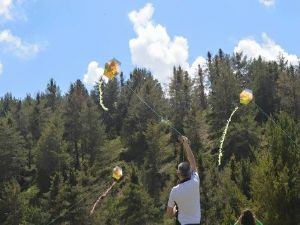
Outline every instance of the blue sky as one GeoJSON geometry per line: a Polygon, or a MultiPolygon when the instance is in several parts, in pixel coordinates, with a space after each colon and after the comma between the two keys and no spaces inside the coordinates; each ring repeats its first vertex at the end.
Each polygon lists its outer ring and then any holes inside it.
{"type": "Polygon", "coordinates": [[[156,78],[163,83],[167,83],[170,75],[170,71],[174,65],[181,65],[192,74],[198,62],[204,67],[207,51],[216,52],[220,47],[227,53],[242,51],[250,57],[261,55],[267,60],[276,60],[277,54],[283,54],[292,64],[297,64],[300,56],[300,31],[300,1],[290,0],[219,0],[211,1],[197,0],[181,1],[177,0],[137,1],[124,0],[120,1],[110,1],[88,0],[83,1],[61,0],[0,0],[0,97],[9,92],[21,99],[28,93],[35,94],[39,91],[45,90],[47,82],[53,77],[57,82],[63,92],[67,91],[71,83],[80,78],[89,86],[101,74],[104,63],[114,57],[122,62],[122,69],[126,75],[136,66],[145,67],[151,70],[156,78]]]}

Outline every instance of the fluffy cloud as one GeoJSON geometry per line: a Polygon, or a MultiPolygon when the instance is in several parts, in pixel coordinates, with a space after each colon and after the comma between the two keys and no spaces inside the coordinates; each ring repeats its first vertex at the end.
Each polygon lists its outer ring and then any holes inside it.
{"type": "Polygon", "coordinates": [[[12,53],[21,58],[26,58],[34,56],[42,50],[41,46],[37,44],[32,44],[25,42],[19,37],[12,34],[10,30],[4,30],[0,32],[0,43],[3,48],[5,52],[9,52],[12,53]]]}
{"type": "Polygon", "coordinates": [[[275,4],[275,0],[259,0],[259,2],[265,6],[269,7],[270,6],[274,5],[275,4]]]}
{"type": "Polygon", "coordinates": [[[197,74],[198,70],[198,66],[199,64],[204,72],[207,68],[207,62],[205,58],[201,56],[199,56],[199,58],[198,56],[194,62],[193,62],[191,66],[188,70],[189,74],[193,75],[197,74]]]}
{"type": "MultiPolygon", "coordinates": [[[[137,66],[144,67],[152,71],[153,75],[161,82],[164,84],[168,82],[172,74],[172,70],[173,66],[179,66],[179,65],[188,71],[192,71],[195,66],[190,68],[188,61],[188,42],[186,38],[180,36],[176,36],[172,39],[167,32],[166,28],[159,24],[155,24],[152,20],[154,9],[151,4],[146,4],[145,7],[137,11],[133,11],[129,13],[129,18],[134,27],[134,30],[137,36],[129,41],[129,45],[131,53],[131,59],[133,64],[137,66]]],[[[196,61],[204,61],[199,56],[196,61]]]]}
{"type": "Polygon", "coordinates": [[[100,78],[102,75],[102,77],[106,83],[108,79],[104,76],[103,75],[104,69],[100,67],[99,66],[98,62],[94,61],[91,61],[88,66],[87,71],[84,75],[83,80],[83,81],[86,85],[90,87],[96,84],[97,80],[98,82],[100,78]]]}
{"type": "Polygon", "coordinates": [[[262,33],[262,43],[258,43],[257,41],[252,38],[248,38],[240,40],[238,44],[234,49],[234,52],[242,52],[250,58],[258,58],[260,55],[264,60],[271,61],[277,61],[279,56],[282,56],[292,64],[297,66],[299,62],[299,58],[295,55],[287,53],[281,46],[275,43],[272,39],[268,37],[266,33],[262,33]]]}
{"type": "Polygon", "coordinates": [[[0,0],[0,16],[7,20],[9,20],[13,18],[12,15],[12,11],[11,13],[13,6],[13,1],[11,0],[0,0]]]}
{"type": "Polygon", "coordinates": [[[22,6],[28,1],[26,0],[0,0],[0,20],[1,22],[9,20],[21,19],[25,20],[27,19],[25,13],[24,14],[24,9],[22,6]]]}

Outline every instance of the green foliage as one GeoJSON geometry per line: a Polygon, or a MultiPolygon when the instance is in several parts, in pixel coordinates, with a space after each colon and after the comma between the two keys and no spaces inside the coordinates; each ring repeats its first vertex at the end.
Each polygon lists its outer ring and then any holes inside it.
{"type": "Polygon", "coordinates": [[[206,88],[205,81],[205,70],[204,72],[200,65],[198,65],[198,71],[197,75],[198,75],[195,80],[195,85],[193,91],[193,97],[194,103],[193,101],[194,108],[195,106],[197,110],[205,110],[207,107],[207,98],[205,94],[205,86],[206,88]]]}
{"type": "MultiPolygon", "coordinates": [[[[254,146],[255,148],[259,142],[259,136],[260,130],[257,126],[254,120],[253,116],[245,114],[242,112],[240,112],[240,121],[231,123],[227,133],[227,137],[224,146],[224,160],[228,159],[234,155],[236,157],[240,159],[243,158],[245,159],[250,158],[254,158],[251,150],[254,146]]],[[[235,122],[237,120],[234,118],[235,122]]]]}
{"type": "Polygon", "coordinates": [[[0,177],[0,186],[3,182],[8,181],[12,178],[18,178],[22,171],[25,165],[24,149],[23,146],[24,142],[18,131],[14,127],[10,118],[0,118],[0,172],[1,170],[0,177]]]}
{"type": "Polygon", "coordinates": [[[16,180],[11,180],[11,181],[4,184],[1,194],[0,203],[0,210],[1,214],[0,219],[1,224],[8,225],[17,225],[21,223],[23,214],[21,202],[20,193],[21,192],[20,187],[16,180]]]}
{"type": "Polygon", "coordinates": [[[42,192],[47,192],[50,186],[50,179],[55,173],[55,171],[63,171],[66,166],[67,155],[65,151],[66,147],[63,138],[63,124],[60,115],[55,115],[49,122],[47,126],[41,136],[37,145],[37,159],[36,163],[37,167],[37,181],[38,185],[42,192]]]}
{"type": "Polygon", "coordinates": [[[22,192],[20,198],[21,198],[23,214],[22,224],[28,225],[41,224],[45,224],[49,221],[50,217],[49,212],[46,211],[44,207],[40,204],[38,200],[39,196],[39,190],[37,186],[31,186],[31,187],[27,189],[28,190],[22,192]]]}
{"type": "MultiPolygon", "coordinates": [[[[173,77],[170,83],[169,91],[170,99],[170,117],[172,122],[174,126],[179,132],[183,133],[184,123],[185,119],[186,120],[191,107],[191,92],[192,84],[187,72],[186,72],[180,67],[178,67],[178,69],[174,67],[173,72],[173,77]]],[[[177,140],[178,133],[174,131],[172,131],[173,135],[173,140],[177,140]]]]}
{"type": "Polygon", "coordinates": [[[99,155],[101,150],[101,146],[103,146],[106,135],[104,126],[102,123],[99,113],[97,112],[97,108],[94,103],[90,100],[88,100],[87,105],[87,106],[82,112],[80,116],[82,129],[81,130],[82,134],[79,140],[81,144],[81,158],[83,161],[86,157],[90,163],[91,166],[98,157],[99,159],[99,155]]]}
{"type": "Polygon", "coordinates": [[[219,171],[215,163],[211,162],[212,158],[206,156],[203,160],[204,165],[204,169],[202,177],[201,191],[202,217],[202,224],[233,224],[238,216],[240,209],[244,208],[247,204],[246,196],[244,196],[241,190],[237,184],[237,180],[240,176],[239,172],[232,169],[236,168],[229,167],[225,167],[223,171],[219,171]]]}
{"type": "Polygon", "coordinates": [[[80,151],[79,147],[80,143],[79,140],[82,134],[82,124],[80,120],[80,115],[86,106],[88,97],[87,91],[83,84],[79,79],[73,84],[71,84],[69,92],[67,95],[67,100],[64,113],[65,119],[64,118],[65,124],[65,136],[67,141],[68,141],[71,152],[75,155],[75,159],[74,166],[76,169],[80,169],[80,151]]]}
{"type": "Polygon", "coordinates": [[[278,225],[283,223],[289,225],[296,224],[299,220],[299,207],[300,199],[299,190],[300,184],[299,180],[300,178],[299,174],[300,170],[299,161],[300,157],[299,146],[294,143],[299,143],[299,128],[297,128],[295,123],[287,114],[280,114],[278,123],[279,125],[275,125],[270,122],[267,127],[267,132],[268,146],[266,150],[260,152],[256,155],[257,163],[253,168],[253,178],[251,181],[251,188],[254,202],[260,213],[267,223],[278,225]]]}
{"type": "Polygon", "coordinates": [[[60,98],[60,90],[53,78],[52,77],[47,85],[46,94],[46,107],[49,107],[54,112],[58,107],[59,102],[60,98]]]}
{"type": "Polygon", "coordinates": [[[130,183],[124,188],[123,193],[118,202],[117,207],[119,211],[118,215],[120,223],[126,225],[152,224],[156,224],[159,218],[158,215],[159,212],[157,208],[155,208],[153,201],[148,194],[139,183],[135,176],[136,176],[133,171],[130,183]]]}
{"type": "Polygon", "coordinates": [[[134,160],[141,164],[143,160],[144,156],[145,150],[147,146],[144,133],[147,128],[147,123],[155,121],[157,122],[161,120],[155,113],[140,100],[143,99],[150,107],[163,114],[165,101],[164,102],[163,92],[161,87],[157,80],[154,80],[151,74],[145,70],[134,70],[132,74],[132,79],[126,84],[125,88],[129,89],[128,97],[130,100],[128,104],[128,108],[126,116],[125,115],[122,131],[122,136],[123,140],[128,147],[126,154],[124,154],[124,160],[134,160]]]}
{"type": "Polygon", "coordinates": [[[123,74],[104,85],[103,90],[104,103],[110,110],[106,112],[100,107],[97,86],[89,93],[82,82],[78,80],[71,84],[69,91],[63,95],[55,81],[50,79],[44,92],[40,92],[34,98],[29,95],[20,100],[8,93],[0,99],[0,224],[44,225],[59,224],[97,225],[174,224],[174,220],[166,219],[163,215],[171,188],[177,183],[176,168],[178,163],[184,159],[181,146],[176,142],[178,134],[173,127],[189,137],[198,165],[201,184],[200,189],[203,225],[233,224],[244,208],[251,208],[264,224],[282,225],[294,225],[299,223],[300,207],[300,127],[300,74],[299,66],[291,66],[281,57],[278,62],[266,62],[261,58],[249,60],[241,54],[227,55],[220,49],[216,55],[208,54],[207,69],[198,67],[197,75],[193,78],[180,66],[174,68],[168,91],[164,90],[159,82],[145,69],[134,69],[126,81],[123,74]],[[224,155],[221,168],[217,164],[217,152],[221,136],[226,122],[233,109],[239,105],[239,93],[245,88],[251,88],[254,92],[254,99],[248,106],[241,106],[232,119],[224,144],[224,155]],[[112,183],[112,168],[117,165],[123,167],[124,177],[98,205],[94,214],[88,215],[97,197],[112,183]]]}
{"type": "Polygon", "coordinates": [[[161,170],[163,164],[164,154],[167,155],[169,140],[170,135],[166,132],[166,128],[164,124],[149,124],[145,134],[147,142],[147,148],[145,154],[145,159],[143,167],[144,186],[152,198],[154,199],[156,206],[160,206],[160,194],[162,189],[164,185],[162,181],[162,177],[167,174],[161,170]]]}
{"type": "Polygon", "coordinates": [[[119,126],[120,120],[118,112],[118,99],[120,94],[120,90],[118,81],[115,77],[114,79],[109,81],[103,90],[103,97],[105,105],[109,110],[110,111],[104,112],[103,113],[103,121],[105,125],[106,129],[106,134],[107,134],[109,138],[114,138],[121,133],[119,128],[118,130],[119,126]]]}
{"type": "MultiPolygon", "coordinates": [[[[278,100],[276,94],[276,80],[278,77],[278,67],[276,63],[268,63],[263,61],[260,57],[258,60],[254,60],[252,64],[249,69],[249,73],[253,76],[253,85],[255,100],[256,104],[268,115],[274,114],[278,106],[278,100]]],[[[257,116],[257,120],[261,122],[262,121],[266,121],[267,119],[266,115],[260,111],[257,116]]]]}
{"type": "Polygon", "coordinates": [[[221,49],[219,50],[219,54],[214,57],[212,61],[209,65],[209,73],[211,85],[211,91],[209,97],[209,103],[211,107],[210,118],[211,129],[213,134],[220,136],[221,132],[219,130],[223,127],[235,106],[239,100],[238,94],[240,94],[239,81],[237,81],[231,64],[229,55],[224,56],[221,49]]]}
{"type": "Polygon", "coordinates": [[[89,223],[88,213],[83,203],[80,198],[80,188],[76,185],[72,186],[69,180],[64,181],[60,173],[56,173],[53,178],[51,186],[49,193],[49,210],[51,216],[50,221],[54,224],[72,224],[76,225],[87,224],[89,223]]]}

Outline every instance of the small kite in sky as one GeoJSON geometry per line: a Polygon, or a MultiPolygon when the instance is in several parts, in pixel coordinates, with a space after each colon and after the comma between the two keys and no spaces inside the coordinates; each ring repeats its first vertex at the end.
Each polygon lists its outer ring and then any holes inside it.
{"type": "Polygon", "coordinates": [[[242,105],[246,105],[250,103],[251,102],[253,98],[253,94],[252,90],[248,89],[244,89],[240,94],[240,102],[242,105]]]}
{"type": "Polygon", "coordinates": [[[111,80],[112,79],[117,75],[120,73],[120,67],[121,63],[117,60],[115,59],[113,59],[111,60],[105,64],[104,72],[103,74],[111,80]]]}
{"type": "MultiPolygon", "coordinates": [[[[118,60],[114,59],[111,60],[105,64],[105,66],[103,75],[107,77],[110,81],[111,80],[117,75],[120,73],[120,64],[121,64],[118,60]]],[[[108,108],[104,105],[103,100],[103,95],[102,88],[103,82],[101,78],[98,84],[99,96],[99,100],[100,106],[101,106],[103,110],[108,111],[108,108]]]]}
{"type": "Polygon", "coordinates": [[[113,169],[113,173],[112,177],[116,180],[118,180],[116,181],[120,180],[123,175],[122,168],[118,166],[117,166],[113,169]]]}

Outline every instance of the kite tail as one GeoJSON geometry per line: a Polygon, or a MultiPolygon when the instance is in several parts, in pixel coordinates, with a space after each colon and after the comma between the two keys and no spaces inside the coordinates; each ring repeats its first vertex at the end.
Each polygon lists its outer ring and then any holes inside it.
{"type": "Polygon", "coordinates": [[[231,121],[232,116],[233,116],[238,109],[240,107],[235,107],[235,108],[231,114],[228,120],[227,119],[227,123],[223,132],[220,144],[219,151],[218,160],[218,164],[220,167],[221,163],[221,159],[223,155],[223,150],[222,152],[223,145],[225,138],[229,125],[231,121]]]}
{"type": "Polygon", "coordinates": [[[101,195],[99,196],[97,200],[94,204],[90,212],[90,216],[91,215],[94,213],[96,207],[100,201],[101,200],[106,197],[106,195],[110,192],[113,187],[117,182],[115,180],[110,187],[101,195]]]}
{"type": "Polygon", "coordinates": [[[98,85],[99,93],[99,100],[100,106],[104,109],[102,110],[108,111],[108,110],[107,106],[106,108],[103,102],[103,98],[102,87],[103,82],[101,78],[98,85]]]}

